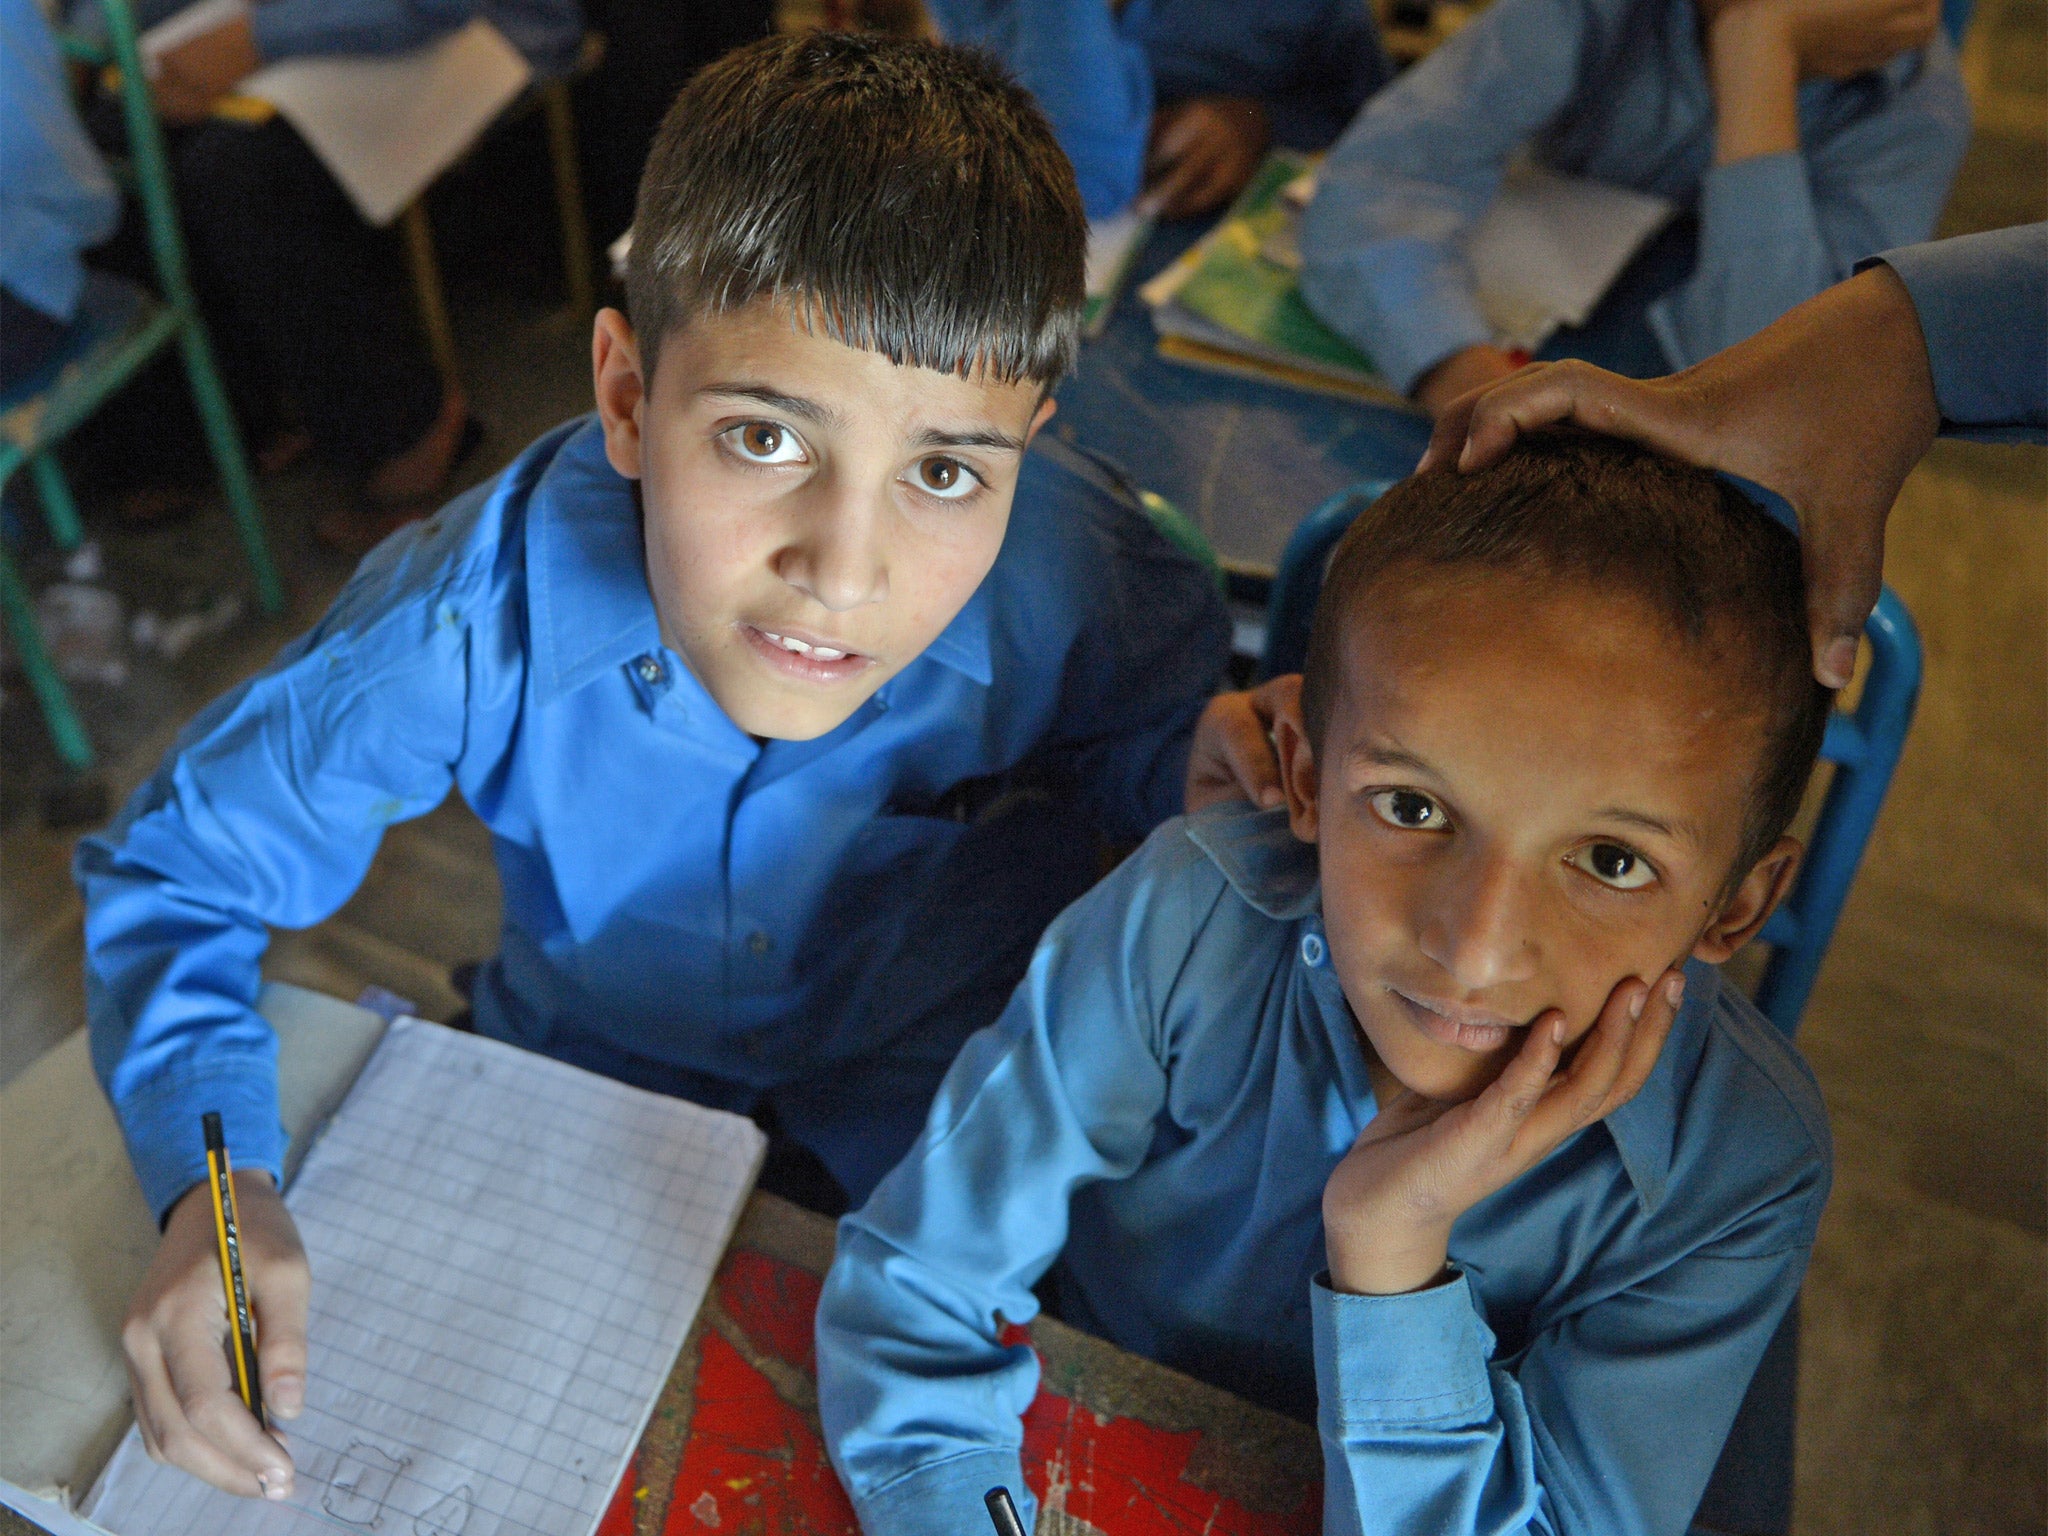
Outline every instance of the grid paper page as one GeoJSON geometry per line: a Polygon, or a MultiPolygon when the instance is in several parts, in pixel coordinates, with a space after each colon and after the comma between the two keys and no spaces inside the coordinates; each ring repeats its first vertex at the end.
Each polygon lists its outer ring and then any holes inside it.
{"type": "Polygon", "coordinates": [[[287,1194],[313,1269],[306,1412],[283,1428],[299,1471],[292,1500],[275,1505],[223,1495],[182,1472],[150,1462],[132,1428],[102,1478],[89,1516],[118,1536],[324,1536],[337,1528],[380,1536],[590,1536],[621,1474],[697,1311],[759,1167],[765,1140],[751,1121],[620,1084],[507,1045],[410,1019],[395,1021],[287,1194]]]}

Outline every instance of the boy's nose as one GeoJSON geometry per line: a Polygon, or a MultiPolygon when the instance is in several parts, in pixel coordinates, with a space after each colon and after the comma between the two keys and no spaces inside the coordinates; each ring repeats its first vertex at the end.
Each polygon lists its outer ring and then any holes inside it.
{"type": "Polygon", "coordinates": [[[1533,978],[1539,954],[1523,880],[1506,860],[1477,855],[1455,862],[1428,891],[1418,925],[1421,951],[1469,993],[1533,978]]]}
{"type": "Polygon", "coordinates": [[[883,511],[853,496],[829,496],[820,499],[777,558],[777,569],[782,578],[832,612],[847,612],[883,599],[888,592],[888,564],[883,547],[883,511]]]}

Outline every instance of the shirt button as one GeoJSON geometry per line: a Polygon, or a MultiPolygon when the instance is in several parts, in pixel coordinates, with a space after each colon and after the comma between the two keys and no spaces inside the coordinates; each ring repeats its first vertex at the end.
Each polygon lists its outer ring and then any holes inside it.
{"type": "Polygon", "coordinates": [[[772,947],[772,940],[766,933],[757,931],[748,937],[747,944],[748,949],[756,956],[766,955],[772,947]]]}
{"type": "Polygon", "coordinates": [[[664,669],[660,661],[652,655],[643,654],[634,661],[633,666],[636,673],[643,682],[651,686],[659,684],[664,678],[664,669]]]}
{"type": "Polygon", "coordinates": [[[1312,968],[1321,968],[1327,959],[1327,947],[1321,935],[1313,932],[1304,934],[1301,940],[1300,951],[1303,963],[1312,968]]]}

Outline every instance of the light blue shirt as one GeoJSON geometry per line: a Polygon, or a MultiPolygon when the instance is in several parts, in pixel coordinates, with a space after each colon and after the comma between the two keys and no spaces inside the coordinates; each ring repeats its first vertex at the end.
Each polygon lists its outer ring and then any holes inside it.
{"type": "Polygon", "coordinates": [[[938,807],[956,784],[1029,764],[1069,782],[1104,830],[1133,840],[1180,808],[1191,729],[1227,658],[1228,625],[1212,584],[1095,465],[1056,444],[1027,455],[1005,543],[990,576],[936,640],[838,728],[815,741],[757,740],[735,726],[661,638],[645,572],[637,487],[610,469],[597,423],[585,418],[544,435],[502,474],[372,552],[326,616],[262,673],[202,711],[110,829],[81,841],[74,868],[83,890],[92,1053],[152,1209],[160,1213],[204,1173],[197,1116],[221,1110],[236,1163],[279,1171],[285,1140],[277,1115],[274,1035],[254,1009],[268,928],[317,924],[356,890],[387,826],[432,810],[454,788],[490,829],[503,892],[502,953],[478,978],[478,1029],[538,1049],[566,1028],[631,1054],[755,1088],[820,1079],[890,1042],[894,1014],[861,987],[873,958],[895,952],[920,885],[967,830],[938,807]]]}
{"type": "Polygon", "coordinates": [[[1301,230],[1303,296],[1324,320],[1359,345],[1403,393],[1427,370],[1461,348],[1490,340],[1462,245],[1493,199],[1509,157],[1524,143],[1551,169],[1667,197],[1698,214],[1697,262],[1689,279],[1650,306],[1647,319],[1672,368],[1686,367],[1741,340],[1849,273],[1858,259],[1930,236],[1969,137],[1968,102],[1947,37],[1846,83],[1817,78],[1799,86],[1800,150],[1713,165],[1714,111],[1695,0],[1501,0],[1374,99],[1331,151],[1301,230]]]}
{"type": "Polygon", "coordinates": [[[916,1146],[841,1229],[816,1324],[821,1408],[829,1448],[869,1536],[956,1536],[993,1484],[1019,1489],[1020,1419],[1039,1378],[1033,1351],[998,1343],[999,1318],[1024,1323],[1038,1311],[1032,1287],[1056,1260],[1061,1311],[1090,1332],[1236,1392],[1316,1416],[1324,1443],[1326,1532],[1678,1534],[1691,1518],[1758,1361],[1799,1284],[1829,1187],[1830,1143],[1816,1083],[1788,1042],[1708,966],[1689,965],[1687,998],[1658,1065],[1637,1097],[1456,1222],[1451,1282],[1388,1298],[1334,1294],[1325,1280],[1323,1185],[1376,1110],[1358,1029],[1327,957],[1314,850],[1292,839],[1284,814],[1229,806],[1170,824],[1049,930],[1008,1012],[962,1050],[916,1146]]]}
{"type": "Polygon", "coordinates": [[[105,166],[85,134],[71,100],[56,40],[34,0],[0,0],[0,282],[17,298],[57,320],[71,320],[85,276],[79,253],[109,238],[118,222],[121,201],[105,166]]]}
{"type": "Polygon", "coordinates": [[[1928,352],[1944,434],[1991,440],[2048,441],[2048,223],[2035,223],[1889,251],[1878,258],[1893,268],[1911,296],[1928,352]]]}
{"type": "Polygon", "coordinates": [[[1265,106],[1277,141],[1298,148],[1324,148],[1391,73],[1364,0],[1134,0],[1115,11],[1107,0],[928,0],[934,19],[948,39],[987,48],[1034,94],[1071,160],[1089,217],[1110,216],[1127,206],[1139,191],[1153,108],[1195,96],[1218,94],[1255,97],[1265,106]]]}
{"type": "MultiPolygon", "coordinates": [[[[248,17],[259,53],[267,62],[309,55],[394,53],[419,47],[480,17],[493,23],[543,78],[563,73],[577,56],[585,26],[578,0],[255,0],[248,17]]],[[[139,27],[146,28],[186,8],[193,0],[141,0],[133,6],[139,27]]],[[[72,24],[92,36],[102,32],[96,0],[73,0],[72,24]]]]}

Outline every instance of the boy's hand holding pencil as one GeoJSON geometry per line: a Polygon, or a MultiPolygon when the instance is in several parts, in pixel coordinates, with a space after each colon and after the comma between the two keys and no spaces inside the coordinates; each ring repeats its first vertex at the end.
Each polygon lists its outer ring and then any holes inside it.
{"type": "MultiPolygon", "coordinates": [[[[223,1280],[222,1242],[211,1187],[203,1182],[189,1190],[171,1210],[160,1247],[130,1306],[122,1336],[136,1414],[144,1444],[153,1458],[178,1466],[223,1490],[243,1496],[283,1499],[293,1491],[293,1464],[281,1441],[262,1424],[237,1389],[234,1361],[236,1324],[223,1280]]],[[[295,1418],[303,1403],[310,1271],[294,1224],[267,1171],[242,1169],[232,1175],[239,1261],[254,1328],[261,1405],[272,1418],[295,1418]]]]}

